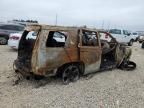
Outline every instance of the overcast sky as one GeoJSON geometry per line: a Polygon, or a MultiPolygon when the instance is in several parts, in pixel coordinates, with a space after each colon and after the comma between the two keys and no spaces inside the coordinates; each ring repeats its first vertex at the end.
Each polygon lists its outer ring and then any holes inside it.
{"type": "Polygon", "coordinates": [[[90,27],[102,28],[102,27],[106,29],[111,28],[121,28],[133,30],[143,30],[144,32],[144,0],[0,0],[0,19],[1,21],[15,19],[23,19],[25,20],[30,19],[37,20],[41,23],[51,24],[55,24],[56,20],[56,15],[57,13],[58,25],[68,25],[73,26],[77,25],[79,26],[86,25],[90,27]]]}

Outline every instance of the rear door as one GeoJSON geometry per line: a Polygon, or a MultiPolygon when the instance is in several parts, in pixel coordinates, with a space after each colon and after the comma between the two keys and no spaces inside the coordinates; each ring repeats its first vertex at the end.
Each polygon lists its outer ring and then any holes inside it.
{"type": "Polygon", "coordinates": [[[101,47],[98,34],[97,32],[85,30],[81,30],[80,33],[79,37],[80,37],[79,41],[80,57],[80,61],[82,61],[84,63],[85,67],[84,75],[85,74],[86,74],[98,71],[100,69],[101,59],[101,47]]]}
{"type": "MultiPolygon", "coordinates": [[[[72,49],[69,45],[70,33],[71,32],[58,29],[52,29],[50,30],[42,30],[41,34],[41,38],[39,38],[39,43],[36,44],[38,44],[40,48],[38,48],[38,52],[35,54],[39,54],[34,57],[37,57],[37,65],[37,69],[35,69],[35,72],[38,74],[43,75],[50,74],[50,73],[55,71],[56,73],[56,69],[66,63],[68,63],[72,62],[79,59],[78,58],[78,57],[74,55],[78,55],[77,52],[77,48],[72,49]]],[[[35,67],[36,67],[36,66],[32,66],[35,67]]]]}

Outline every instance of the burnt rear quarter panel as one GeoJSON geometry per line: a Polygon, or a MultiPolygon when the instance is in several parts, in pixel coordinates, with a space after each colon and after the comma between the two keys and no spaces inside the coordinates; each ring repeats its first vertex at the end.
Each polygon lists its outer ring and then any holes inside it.
{"type": "MultiPolygon", "coordinates": [[[[41,75],[45,75],[52,70],[56,69],[63,65],[64,64],[73,62],[77,62],[79,61],[78,44],[78,40],[77,31],[66,31],[68,32],[68,36],[64,47],[46,47],[46,42],[48,38],[49,31],[53,31],[51,30],[42,30],[40,34],[37,39],[34,50],[33,49],[32,66],[32,71],[36,74],[41,75]]],[[[52,30],[55,31],[57,30],[52,30]]]]}

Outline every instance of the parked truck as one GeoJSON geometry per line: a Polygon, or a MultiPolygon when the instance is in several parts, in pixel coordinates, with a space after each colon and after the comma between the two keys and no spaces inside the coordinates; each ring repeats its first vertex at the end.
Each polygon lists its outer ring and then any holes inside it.
{"type": "Polygon", "coordinates": [[[109,33],[111,33],[111,35],[115,38],[116,38],[117,41],[121,43],[128,44],[126,45],[132,46],[133,45],[133,41],[134,43],[137,39],[137,36],[133,34],[127,30],[119,29],[111,29],[110,28],[109,33]]]}

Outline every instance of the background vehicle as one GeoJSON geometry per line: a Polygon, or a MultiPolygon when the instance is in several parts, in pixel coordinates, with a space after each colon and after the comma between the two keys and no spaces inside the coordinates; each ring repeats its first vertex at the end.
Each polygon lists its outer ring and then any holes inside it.
{"type": "Polygon", "coordinates": [[[131,36],[132,40],[137,41],[139,36],[137,32],[132,32],[130,36],[131,36]]]}
{"type": "Polygon", "coordinates": [[[111,33],[114,38],[116,38],[116,39],[118,42],[128,44],[130,46],[132,46],[134,41],[135,41],[135,37],[134,39],[133,35],[131,35],[131,33],[127,30],[115,29],[111,29],[110,28],[109,33],[111,33]]]}
{"type": "Polygon", "coordinates": [[[24,30],[24,26],[16,24],[0,24],[0,44],[4,44],[3,45],[7,44],[9,37],[10,33],[17,33],[24,30]]]}
{"type": "Polygon", "coordinates": [[[22,34],[22,32],[18,32],[20,33],[12,33],[9,35],[8,46],[9,46],[13,49],[18,49],[19,42],[21,38],[22,34]]]}
{"type": "Polygon", "coordinates": [[[140,35],[138,38],[139,43],[142,43],[144,40],[144,35],[140,35]]]}
{"type": "Polygon", "coordinates": [[[27,77],[34,76],[48,76],[55,75],[59,74],[61,77],[64,83],[68,84],[67,83],[75,81],[79,79],[80,75],[92,73],[97,71],[110,69],[113,68],[117,68],[121,66],[124,64],[128,67],[129,60],[131,55],[131,49],[123,44],[119,44],[109,33],[102,31],[95,30],[91,29],[72,27],[53,26],[39,25],[32,25],[27,27],[23,34],[19,44],[18,52],[18,56],[16,60],[14,62],[14,68],[17,73],[21,73],[23,75],[27,77]],[[37,35],[36,41],[35,39],[28,39],[29,34],[33,33],[34,31],[38,34],[37,35]],[[100,39],[100,36],[105,36],[105,35],[109,37],[109,41],[100,39]],[[65,41],[60,41],[63,36],[65,41]]]}

